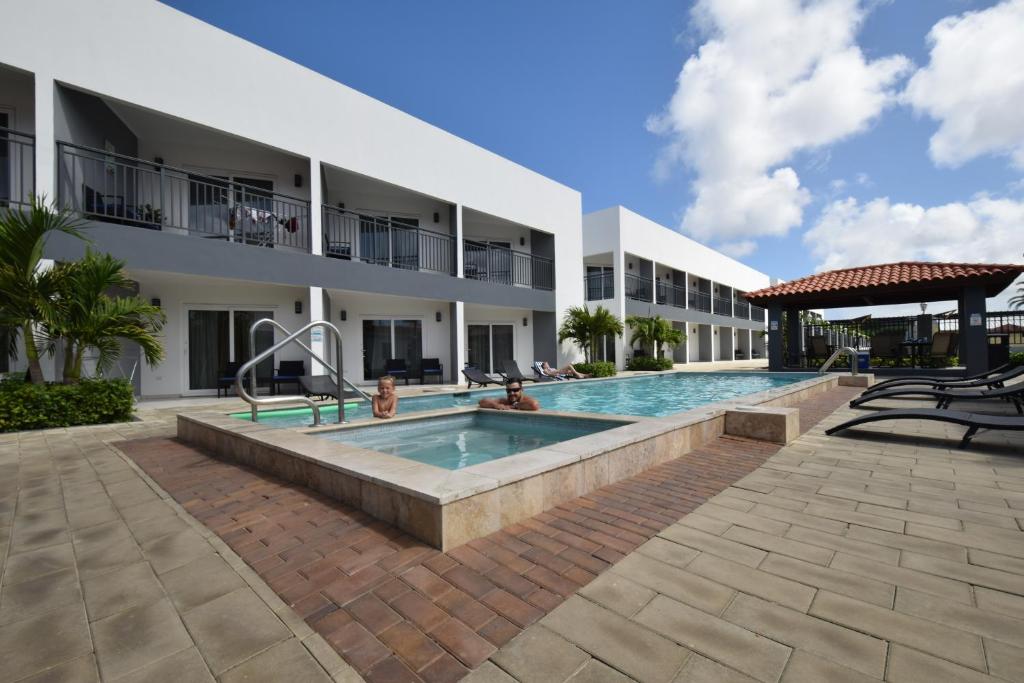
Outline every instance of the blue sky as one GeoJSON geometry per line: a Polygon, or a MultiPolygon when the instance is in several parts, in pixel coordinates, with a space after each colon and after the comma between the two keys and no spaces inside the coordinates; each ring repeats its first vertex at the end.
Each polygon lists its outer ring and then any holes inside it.
{"type": "MultiPolygon", "coordinates": [[[[1019,113],[1024,97],[1024,0],[764,0],[754,3],[731,0],[616,2],[594,1],[487,3],[458,0],[441,3],[312,1],[287,5],[269,1],[167,0],[169,4],[581,191],[586,212],[620,204],[732,254],[761,271],[789,280],[824,268],[903,259],[1024,261],[1024,130],[1019,113]]],[[[286,83],[267,88],[272,101],[290,107],[286,83]]]]}

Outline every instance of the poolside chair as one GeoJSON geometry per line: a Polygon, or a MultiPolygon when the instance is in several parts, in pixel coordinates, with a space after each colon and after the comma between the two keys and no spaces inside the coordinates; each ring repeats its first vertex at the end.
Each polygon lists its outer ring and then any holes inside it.
{"type": "Polygon", "coordinates": [[[903,339],[903,334],[887,333],[879,333],[871,337],[870,342],[870,358],[889,359],[895,360],[897,367],[902,363],[902,351],[900,347],[900,343],[903,339]]]}
{"type": "Polygon", "coordinates": [[[1004,369],[1006,370],[992,375],[991,371],[963,379],[915,378],[903,378],[895,380],[890,380],[868,388],[864,393],[867,394],[901,387],[926,386],[942,390],[949,389],[964,389],[984,387],[989,388],[998,388],[1004,386],[1005,382],[1024,375],[1024,365],[1013,367],[1008,363],[1001,366],[997,370],[1004,369]]]}
{"type": "Polygon", "coordinates": [[[409,384],[408,370],[406,362],[404,359],[387,359],[385,366],[385,374],[390,375],[398,379],[404,379],[405,385],[409,384]]]}
{"type": "Polygon", "coordinates": [[[1024,381],[1010,385],[992,389],[969,389],[951,388],[945,389],[930,387],[896,387],[878,392],[865,393],[850,402],[850,407],[856,407],[873,400],[885,398],[897,398],[921,396],[937,399],[936,409],[945,409],[955,400],[980,400],[995,399],[1006,400],[1013,403],[1018,413],[1024,414],[1024,381]]]}
{"type": "Polygon", "coordinates": [[[438,383],[443,382],[443,366],[438,358],[422,358],[421,365],[420,381],[423,385],[427,377],[433,376],[438,378],[438,383]]]}
{"type": "Polygon", "coordinates": [[[855,418],[826,430],[826,434],[831,435],[837,432],[871,422],[898,419],[912,419],[931,420],[963,425],[969,428],[958,445],[962,449],[966,447],[979,430],[1024,430],[1024,416],[1016,415],[994,415],[937,409],[894,409],[875,412],[855,418]]]}
{"type": "Polygon", "coordinates": [[[828,345],[823,335],[812,335],[807,337],[807,344],[806,357],[809,367],[812,363],[817,367],[823,365],[830,355],[828,345]]]}
{"type": "Polygon", "coordinates": [[[946,364],[943,362],[955,355],[956,332],[938,332],[933,335],[930,351],[930,359],[933,366],[939,367],[946,364]]]}
{"type": "MultiPolygon", "coordinates": [[[[221,397],[221,391],[224,390],[224,396],[227,397],[234,384],[242,363],[238,362],[228,362],[223,370],[217,378],[217,398],[221,397]]],[[[252,385],[248,375],[242,379],[246,385],[252,385]]]]}
{"type": "Polygon", "coordinates": [[[491,384],[501,385],[502,381],[493,379],[476,367],[466,367],[461,371],[467,380],[467,389],[472,387],[474,383],[482,387],[491,384]]]}
{"type": "Polygon", "coordinates": [[[546,373],[542,368],[543,362],[535,361],[531,367],[538,381],[565,381],[571,378],[567,376],[560,374],[553,376],[546,373]]]}
{"type": "Polygon", "coordinates": [[[524,376],[515,360],[510,359],[501,362],[501,369],[499,369],[499,373],[506,381],[517,380],[521,382],[530,381],[534,382],[539,381],[537,378],[524,376]]]}
{"type": "Polygon", "coordinates": [[[282,360],[277,370],[272,377],[272,392],[275,394],[280,392],[280,383],[291,383],[295,384],[297,388],[301,389],[300,379],[305,373],[304,361],[290,361],[282,360]]]}
{"type": "Polygon", "coordinates": [[[339,399],[338,384],[328,375],[303,375],[298,380],[303,392],[306,397],[316,396],[320,400],[325,400],[329,398],[339,399]]]}

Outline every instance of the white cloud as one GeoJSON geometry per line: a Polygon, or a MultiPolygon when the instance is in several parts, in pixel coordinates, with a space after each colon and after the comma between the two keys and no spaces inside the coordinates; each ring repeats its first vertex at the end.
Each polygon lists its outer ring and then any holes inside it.
{"type": "Polygon", "coordinates": [[[725,243],[718,245],[717,249],[728,256],[738,259],[752,254],[756,250],[757,244],[752,240],[743,240],[739,241],[725,243]]]}
{"type": "Polygon", "coordinates": [[[673,97],[663,113],[648,120],[648,129],[668,139],[653,172],[664,179],[678,163],[695,169],[694,203],[686,209],[681,228],[701,241],[747,241],[761,235],[784,235],[801,221],[810,196],[793,169],[785,165],[799,150],[816,150],[866,129],[877,115],[895,99],[891,89],[910,64],[902,55],[867,62],[854,40],[866,12],[855,0],[822,0],[811,3],[794,0],[698,0],[692,16],[709,39],[683,65],[673,97]]]}
{"type": "Polygon", "coordinates": [[[1016,167],[1024,169],[1024,117],[1020,113],[1024,100],[1024,0],[1009,0],[988,9],[945,18],[937,23],[929,33],[930,63],[911,77],[902,98],[918,111],[940,121],[939,129],[930,140],[929,154],[937,165],[956,167],[976,157],[988,154],[1008,154],[1016,167]]]}

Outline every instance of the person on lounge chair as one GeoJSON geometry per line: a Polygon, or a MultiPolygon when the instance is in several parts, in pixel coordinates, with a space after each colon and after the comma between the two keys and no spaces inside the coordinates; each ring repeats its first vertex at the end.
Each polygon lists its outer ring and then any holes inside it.
{"type": "Polygon", "coordinates": [[[500,410],[511,410],[536,411],[540,409],[540,404],[532,397],[526,395],[523,390],[522,381],[513,379],[507,382],[505,386],[506,398],[484,398],[479,401],[479,407],[500,410]]]}
{"type": "Polygon", "coordinates": [[[545,361],[540,363],[539,368],[542,373],[550,377],[557,377],[579,379],[587,378],[591,375],[578,372],[571,363],[560,369],[553,368],[545,361]]]}
{"type": "Polygon", "coordinates": [[[398,406],[398,397],[395,391],[395,378],[390,375],[386,375],[379,378],[378,382],[377,393],[372,398],[372,409],[374,418],[389,419],[396,415],[398,406]]]}

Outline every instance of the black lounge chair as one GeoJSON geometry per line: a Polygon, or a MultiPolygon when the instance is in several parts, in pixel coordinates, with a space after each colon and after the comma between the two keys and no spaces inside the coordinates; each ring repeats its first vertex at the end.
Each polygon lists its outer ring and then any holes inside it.
{"type": "Polygon", "coordinates": [[[303,375],[298,381],[306,397],[317,396],[319,400],[325,400],[328,398],[339,399],[338,384],[328,375],[313,375],[315,376],[303,375]]]}
{"type": "Polygon", "coordinates": [[[498,373],[507,381],[516,380],[521,382],[530,381],[535,382],[539,379],[524,376],[515,360],[506,360],[501,363],[501,368],[498,373]]]}
{"type": "MultiPolygon", "coordinates": [[[[242,363],[238,362],[228,362],[223,370],[217,378],[217,398],[221,396],[222,389],[226,398],[228,396],[236,380],[237,375],[242,363]]],[[[251,385],[250,378],[247,374],[243,380],[246,386],[251,390],[251,385]]]]}
{"type": "Polygon", "coordinates": [[[409,374],[406,362],[404,359],[387,359],[385,367],[385,374],[393,376],[396,379],[404,379],[405,385],[409,385],[409,374]]]}
{"type": "Polygon", "coordinates": [[[290,361],[282,360],[277,371],[272,378],[272,388],[274,394],[280,393],[280,383],[290,383],[294,384],[301,389],[300,378],[305,375],[304,361],[290,361]]]}
{"type": "Polygon", "coordinates": [[[1024,375],[1024,365],[1013,367],[1007,363],[983,373],[961,378],[915,377],[898,378],[884,381],[870,387],[865,393],[870,393],[900,386],[925,385],[944,386],[960,388],[987,386],[995,388],[1003,385],[1006,380],[1024,375]]]}
{"type": "Polygon", "coordinates": [[[563,374],[551,375],[546,374],[542,369],[542,362],[535,362],[531,367],[532,370],[538,382],[552,381],[568,381],[571,377],[563,374]]]}
{"type": "Polygon", "coordinates": [[[482,387],[491,384],[501,385],[503,382],[491,378],[479,369],[474,367],[467,367],[462,370],[462,374],[467,378],[467,389],[472,387],[474,383],[482,387]]]}
{"type": "Polygon", "coordinates": [[[969,428],[958,445],[961,449],[966,447],[979,430],[1024,430],[1024,417],[1011,415],[994,415],[937,409],[894,409],[876,412],[858,417],[828,429],[825,434],[831,435],[837,432],[871,422],[898,419],[912,419],[931,420],[963,425],[969,428]]]}
{"type": "Polygon", "coordinates": [[[919,396],[937,399],[936,409],[945,409],[955,400],[1005,399],[1014,404],[1018,413],[1024,414],[1024,381],[1008,386],[991,389],[964,389],[952,388],[944,389],[929,387],[896,387],[878,392],[863,394],[859,397],[850,401],[850,407],[856,407],[873,400],[894,397],[898,398],[919,396]]]}
{"type": "Polygon", "coordinates": [[[424,384],[427,377],[436,376],[440,384],[443,380],[443,366],[438,358],[423,358],[421,364],[420,383],[424,384]]]}

